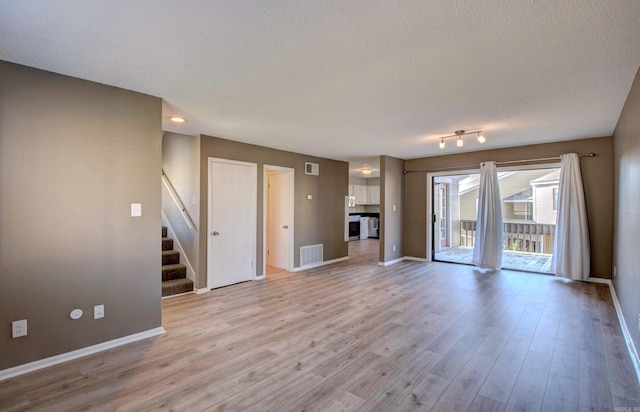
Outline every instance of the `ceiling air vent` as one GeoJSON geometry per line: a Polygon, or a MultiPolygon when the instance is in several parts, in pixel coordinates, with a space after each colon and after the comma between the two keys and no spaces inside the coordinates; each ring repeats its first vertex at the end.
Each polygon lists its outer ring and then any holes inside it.
{"type": "Polygon", "coordinates": [[[315,163],[305,162],[305,174],[310,175],[314,175],[318,176],[319,174],[319,164],[315,163]]]}

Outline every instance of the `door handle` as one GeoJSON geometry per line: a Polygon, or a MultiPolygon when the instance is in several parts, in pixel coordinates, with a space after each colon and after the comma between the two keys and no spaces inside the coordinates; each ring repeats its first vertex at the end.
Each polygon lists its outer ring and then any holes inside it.
{"type": "Polygon", "coordinates": [[[288,229],[288,225],[284,225],[283,228],[284,229],[288,229]]]}
{"type": "Polygon", "coordinates": [[[215,231],[211,233],[211,235],[216,236],[220,235],[219,234],[219,232],[215,231]]]}

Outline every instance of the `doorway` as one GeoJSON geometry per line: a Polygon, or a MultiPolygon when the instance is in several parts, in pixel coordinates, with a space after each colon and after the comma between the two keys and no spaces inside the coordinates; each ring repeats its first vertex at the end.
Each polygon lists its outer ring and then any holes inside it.
{"type": "Polygon", "coordinates": [[[257,165],[252,163],[213,158],[209,158],[207,262],[207,287],[211,289],[254,279],[255,275],[257,205],[257,165]]]}
{"type": "Polygon", "coordinates": [[[293,271],[294,198],[294,179],[295,173],[294,169],[270,165],[264,165],[263,174],[264,186],[263,195],[264,215],[263,226],[263,276],[267,275],[269,271],[282,270],[293,271]]]}

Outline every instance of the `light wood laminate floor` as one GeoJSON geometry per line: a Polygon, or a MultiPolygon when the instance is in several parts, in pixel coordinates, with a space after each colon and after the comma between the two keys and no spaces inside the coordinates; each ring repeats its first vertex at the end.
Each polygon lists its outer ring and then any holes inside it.
{"type": "Polygon", "coordinates": [[[387,267],[377,267],[377,240],[350,242],[350,261],[298,273],[271,270],[266,279],[222,288],[203,295],[189,295],[163,300],[163,325],[168,333],[16,378],[0,382],[0,410],[61,410],[134,411],[149,410],[318,411],[360,410],[365,411],[417,410],[452,411],[526,411],[630,410],[640,405],[640,392],[607,286],[567,281],[550,276],[506,271],[492,273],[467,266],[442,263],[403,262],[387,267]]]}

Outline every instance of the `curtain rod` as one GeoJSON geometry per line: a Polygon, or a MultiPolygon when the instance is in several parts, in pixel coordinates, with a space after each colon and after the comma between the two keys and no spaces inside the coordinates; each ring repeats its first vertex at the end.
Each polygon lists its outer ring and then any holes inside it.
{"type": "MultiPolygon", "coordinates": [[[[403,174],[412,173],[439,172],[438,171],[454,170],[467,169],[477,167],[478,164],[474,164],[472,165],[466,165],[446,167],[436,168],[432,169],[414,170],[403,170],[403,174]]],[[[558,161],[562,159],[558,156],[556,157],[552,157],[531,159],[527,159],[511,161],[496,162],[496,166],[513,164],[526,163],[531,163],[547,161],[558,161]]],[[[594,152],[586,154],[581,154],[577,155],[581,158],[584,157],[594,157],[598,155],[594,152]]]]}

